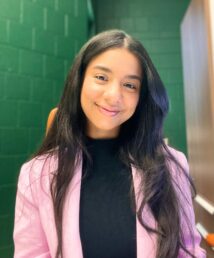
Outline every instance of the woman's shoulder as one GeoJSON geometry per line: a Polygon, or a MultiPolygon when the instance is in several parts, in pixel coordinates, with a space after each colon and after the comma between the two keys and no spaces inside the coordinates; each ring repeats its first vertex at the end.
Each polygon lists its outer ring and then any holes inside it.
{"type": "Polygon", "coordinates": [[[170,173],[171,173],[171,178],[175,187],[181,195],[182,192],[187,192],[189,193],[191,185],[190,181],[192,181],[191,178],[191,176],[189,172],[189,165],[186,157],[184,153],[175,149],[171,147],[167,146],[169,154],[169,159],[167,159],[167,161],[170,173]]]}
{"type": "Polygon", "coordinates": [[[185,166],[187,162],[187,160],[186,155],[182,152],[168,145],[167,144],[167,149],[168,151],[180,164],[185,166]]]}
{"type": "Polygon", "coordinates": [[[167,151],[166,157],[167,162],[169,169],[169,170],[171,173],[172,178],[175,180],[181,180],[182,178],[182,181],[188,179],[186,178],[190,176],[189,173],[189,165],[185,154],[182,152],[172,147],[167,145],[166,153],[167,151]]]}
{"type": "Polygon", "coordinates": [[[57,155],[52,153],[48,153],[43,155],[37,156],[29,160],[22,165],[21,168],[18,181],[19,186],[28,186],[37,182],[42,178],[43,179],[50,179],[51,176],[55,173],[57,169],[58,163],[57,155]]]}
{"type": "Polygon", "coordinates": [[[177,149],[174,148],[174,147],[167,145],[166,145],[164,149],[165,155],[165,156],[167,159],[167,161],[171,164],[176,162],[173,161],[177,161],[177,163],[179,163],[182,167],[186,167],[187,163],[187,159],[185,154],[181,151],[177,149]]]}

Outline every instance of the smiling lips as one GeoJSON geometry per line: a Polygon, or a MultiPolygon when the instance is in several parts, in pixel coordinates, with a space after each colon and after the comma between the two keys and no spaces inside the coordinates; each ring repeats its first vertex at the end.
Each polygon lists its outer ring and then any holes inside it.
{"type": "Polygon", "coordinates": [[[115,110],[111,110],[103,107],[96,104],[96,105],[101,113],[108,116],[115,116],[121,111],[115,110]]]}

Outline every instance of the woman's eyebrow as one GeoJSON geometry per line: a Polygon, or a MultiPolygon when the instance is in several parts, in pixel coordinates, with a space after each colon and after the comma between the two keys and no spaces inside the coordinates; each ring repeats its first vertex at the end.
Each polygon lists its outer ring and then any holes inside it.
{"type": "MultiPolygon", "coordinates": [[[[93,67],[93,69],[97,69],[101,70],[105,72],[112,73],[111,69],[108,68],[100,65],[97,65],[93,67]]],[[[142,78],[140,76],[136,75],[127,75],[126,77],[130,79],[132,79],[139,80],[141,83],[142,78]]]]}
{"type": "Polygon", "coordinates": [[[142,80],[140,76],[134,75],[127,75],[126,77],[130,79],[132,79],[139,80],[141,83],[142,80]]]}
{"type": "Polygon", "coordinates": [[[97,65],[92,68],[94,69],[98,69],[109,73],[113,73],[112,72],[109,68],[99,65],[97,65]]]}

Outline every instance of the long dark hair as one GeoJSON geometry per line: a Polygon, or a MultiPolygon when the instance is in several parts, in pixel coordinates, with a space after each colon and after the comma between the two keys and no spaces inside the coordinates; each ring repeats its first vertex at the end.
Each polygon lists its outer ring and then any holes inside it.
{"type": "MultiPolygon", "coordinates": [[[[109,30],[101,33],[95,36],[84,45],[75,59],[67,78],[63,94],[61,98],[56,116],[51,127],[40,148],[35,156],[46,154],[58,156],[58,169],[52,178],[51,189],[58,242],[56,257],[63,256],[63,229],[62,224],[63,208],[68,187],[73,177],[76,166],[81,162],[83,152],[89,160],[90,156],[85,146],[85,136],[86,118],[82,110],[80,103],[80,97],[85,71],[90,61],[99,54],[109,49],[116,48],[126,48],[137,57],[141,65],[143,77],[141,91],[138,105],[133,116],[121,126],[119,137],[120,141],[120,156],[122,161],[128,166],[132,165],[136,167],[141,179],[141,191],[144,197],[139,208],[136,212],[138,218],[142,226],[151,234],[157,234],[158,238],[156,258],[177,258],[180,248],[192,257],[194,257],[186,248],[183,239],[181,227],[181,214],[183,210],[178,197],[178,191],[182,192],[173,180],[171,169],[169,165],[173,163],[177,169],[177,173],[181,173],[185,176],[186,180],[192,184],[191,180],[184,168],[178,162],[164,142],[162,129],[164,119],[168,111],[168,98],[162,82],[148,54],[140,42],[134,39],[123,31],[117,30],[109,30]],[[147,203],[158,225],[157,229],[151,227],[143,220],[142,213],[147,203]]],[[[134,200],[133,188],[132,184],[131,191],[134,200]]],[[[190,226],[189,231],[192,236],[192,230],[190,226]]]]}

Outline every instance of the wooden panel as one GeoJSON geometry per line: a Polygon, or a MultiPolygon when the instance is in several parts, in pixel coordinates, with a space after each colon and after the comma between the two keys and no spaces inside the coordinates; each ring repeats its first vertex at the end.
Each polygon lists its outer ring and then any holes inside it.
{"type": "MultiPolygon", "coordinates": [[[[185,109],[186,113],[187,136],[188,154],[189,158],[190,170],[195,180],[198,194],[207,199],[210,203],[214,205],[214,90],[213,49],[214,45],[212,40],[213,36],[212,31],[214,27],[212,24],[213,15],[211,18],[211,4],[213,5],[214,0],[207,0],[203,1],[199,0],[192,0],[188,8],[181,25],[182,43],[183,72],[184,76],[185,109]]],[[[214,216],[209,213],[197,204],[196,206],[196,214],[197,220],[207,228],[210,232],[214,230],[214,216]]],[[[209,248],[206,249],[210,252],[209,248]]]]}

